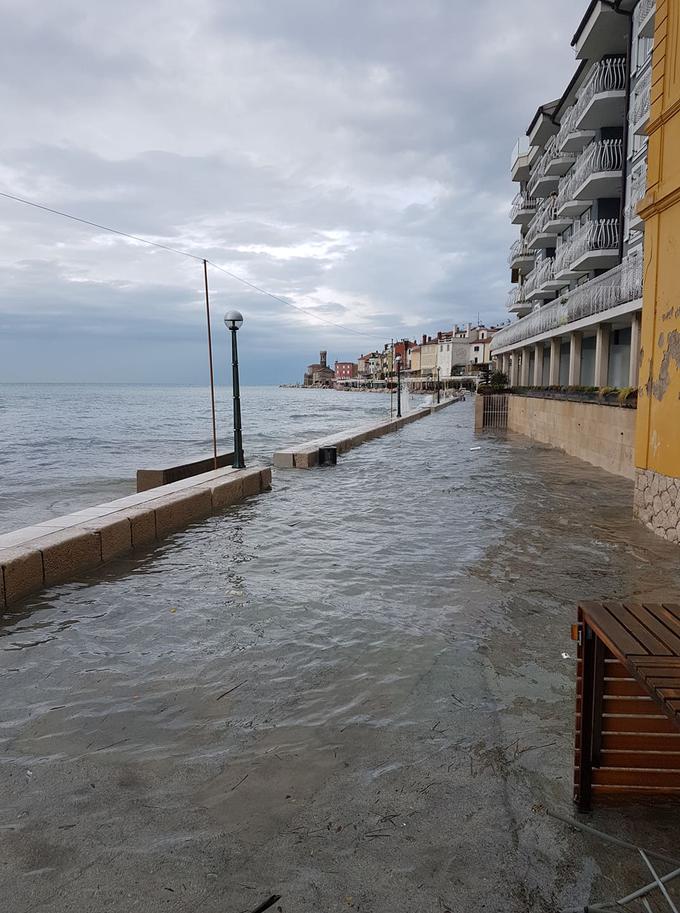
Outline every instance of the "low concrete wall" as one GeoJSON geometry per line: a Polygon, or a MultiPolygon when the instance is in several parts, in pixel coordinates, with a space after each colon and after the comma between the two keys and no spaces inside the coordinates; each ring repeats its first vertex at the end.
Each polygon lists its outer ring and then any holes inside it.
{"type": "Polygon", "coordinates": [[[273,462],[276,468],[287,468],[308,469],[319,465],[319,449],[327,447],[336,448],[339,453],[344,453],[368,441],[398,430],[411,422],[432,414],[456,402],[461,401],[462,397],[446,398],[438,404],[427,406],[405,415],[401,418],[396,418],[377,423],[346,430],[333,435],[303,443],[274,453],[273,462]]]}
{"type": "Polygon", "coordinates": [[[536,440],[561,449],[571,455],[618,475],[633,479],[635,475],[633,457],[636,410],[614,406],[509,395],[508,400],[508,430],[520,433],[536,440]]]}
{"type": "Polygon", "coordinates": [[[138,548],[144,547],[191,523],[205,518],[225,507],[268,489],[271,485],[271,469],[256,467],[244,470],[225,469],[215,470],[144,493],[134,495],[8,533],[0,535],[0,609],[11,605],[46,586],[75,579],[79,574],[138,548]]]}
{"type": "Polygon", "coordinates": [[[138,469],[137,474],[137,493],[142,492],[209,472],[216,468],[220,469],[232,466],[234,458],[234,451],[217,455],[217,467],[213,457],[199,459],[182,464],[168,467],[163,469],[138,469]]]}

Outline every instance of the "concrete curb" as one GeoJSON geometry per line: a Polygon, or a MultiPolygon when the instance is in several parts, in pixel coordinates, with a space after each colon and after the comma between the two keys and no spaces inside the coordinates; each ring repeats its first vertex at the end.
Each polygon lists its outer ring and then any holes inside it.
{"type": "Polygon", "coordinates": [[[271,487],[271,468],[255,467],[247,470],[218,469],[190,478],[4,534],[0,534],[0,610],[49,585],[75,579],[81,573],[161,539],[171,533],[271,487]]]}
{"type": "Polygon", "coordinates": [[[378,423],[345,430],[337,434],[303,443],[274,453],[273,458],[274,467],[280,469],[309,469],[319,465],[319,449],[325,447],[335,448],[340,455],[366,442],[396,431],[408,424],[430,415],[456,402],[462,401],[460,398],[448,398],[439,403],[416,410],[398,419],[394,418],[378,423]]]}

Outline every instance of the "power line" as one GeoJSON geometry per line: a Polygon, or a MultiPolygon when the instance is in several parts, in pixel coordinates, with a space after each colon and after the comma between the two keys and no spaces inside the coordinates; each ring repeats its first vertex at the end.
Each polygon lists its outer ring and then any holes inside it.
{"type": "Polygon", "coordinates": [[[144,244],[201,262],[206,262],[219,271],[249,288],[303,314],[340,330],[368,339],[374,339],[377,334],[371,335],[331,321],[305,308],[296,305],[282,297],[270,292],[265,289],[201,256],[167,245],[80,217],[0,190],[0,197],[2,197],[45,212],[144,244]]]}

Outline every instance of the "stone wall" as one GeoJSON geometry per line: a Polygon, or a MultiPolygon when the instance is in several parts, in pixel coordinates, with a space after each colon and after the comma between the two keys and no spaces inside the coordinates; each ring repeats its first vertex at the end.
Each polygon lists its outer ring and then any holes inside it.
{"type": "Polygon", "coordinates": [[[606,405],[510,395],[508,409],[508,430],[523,434],[533,439],[561,449],[571,455],[618,475],[634,479],[635,473],[633,459],[636,413],[635,409],[606,405]]]}
{"type": "Polygon", "coordinates": [[[664,475],[652,470],[637,469],[634,502],[634,511],[637,518],[656,534],[673,542],[680,542],[680,479],[664,475]]]}

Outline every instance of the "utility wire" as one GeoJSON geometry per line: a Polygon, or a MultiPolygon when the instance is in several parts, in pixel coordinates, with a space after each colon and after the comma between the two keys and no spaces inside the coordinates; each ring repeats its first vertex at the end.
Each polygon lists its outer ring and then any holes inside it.
{"type": "Polygon", "coordinates": [[[205,262],[234,280],[269,298],[328,325],[366,339],[374,339],[374,336],[331,321],[316,314],[312,311],[294,304],[282,297],[268,291],[232,272],[201,256],[142,237],[107,226],[6,192],[0,191],[0,197],[29,206],[54,215],[104,231],[169,252],[201,262],[205,262]]]}

